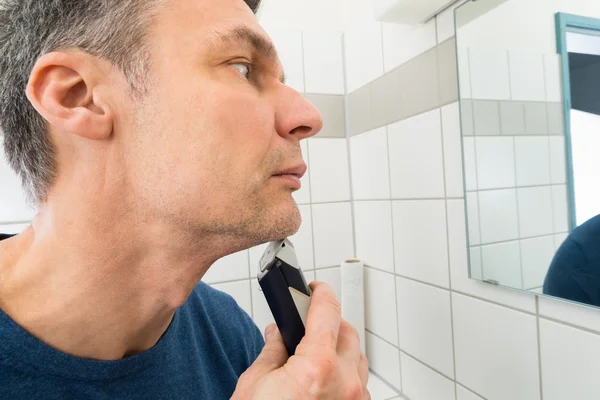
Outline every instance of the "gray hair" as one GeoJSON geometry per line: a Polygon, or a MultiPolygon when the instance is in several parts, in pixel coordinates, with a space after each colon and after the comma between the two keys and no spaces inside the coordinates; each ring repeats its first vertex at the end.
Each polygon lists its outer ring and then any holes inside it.
{"type": "MultiPolygon", "coordinates": [[[[56,178],[55,149],[47,133],[47,123],[32,106],[25,93],[27,83],[37,60],[43,55],[60,49],[77,48],[97,57],[108,61],[120,69],[130,82],[132,96],[143,94],[146,89],[142,83],[150,66],[147,44],[153,10],[157,4],[168,0],[0,0],[0,131],[4,131],[4,148],[9,164],[19,175],[30,201],[37,204],[46,200],[50,188],[56,178]]],[[[249,7],[256,13],[262,0],[245,0],[249,7]]]]}

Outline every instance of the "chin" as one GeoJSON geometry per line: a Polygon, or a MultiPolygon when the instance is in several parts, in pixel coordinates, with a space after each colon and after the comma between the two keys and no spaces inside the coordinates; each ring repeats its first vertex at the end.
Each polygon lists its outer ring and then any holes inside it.
{"type": "Polygon", "coordinates": [[[255,225],[255,230],[254,234],[257,244],[283,239],[293,235],[299,230],[302,220],[300,212],[296,203],[292,200],[270,210],[262,215],[262,217],[257,219],[261,221],[260,225],[255,225]]]}

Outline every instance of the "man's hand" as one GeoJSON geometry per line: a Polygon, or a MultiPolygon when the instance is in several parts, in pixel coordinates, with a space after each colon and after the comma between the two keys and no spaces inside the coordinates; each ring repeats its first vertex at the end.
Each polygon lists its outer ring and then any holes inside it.
{"type": "Polygon", "coordinates": [[[295,355],[289,358],[284,344],[275,324],[270,325],[266,331],[266,343],[262,352],[252,366],[241,376],[232,400],[256,399],[265,400],[329,399],[370,400],[370,395],[366,387],[368,380],[368,362],[360,350],[360,341],[356,330],[348,323],[341,318],[340,306],[331,287],[323,283],[312,283],[310,287],[313,291],[310,310],[308,314],[306,332],[305,336],[297,347],[295,355]]]}

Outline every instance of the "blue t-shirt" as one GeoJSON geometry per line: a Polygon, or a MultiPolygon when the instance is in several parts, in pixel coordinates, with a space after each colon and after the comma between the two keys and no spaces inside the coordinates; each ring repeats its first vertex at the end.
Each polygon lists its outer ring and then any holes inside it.
{"type": "Polygon", "coordinates": [[[80,399],[84,400],[109,399],[185,399],[229,399],[234,391],[239,377],[254,361],[264,346],[263,337],[251,318],[239,307],[232,297],[201,282],[192,293],[184,305],[177,310],[170,326],[156,345],[147,351],[119,361],[98,361],[76,358],[60,352],[38,340],[27,332],[0,310],[0,399],[61,399],[80,399]]]}
{"type": "Polygon", "coordinates": [[[559,248],[552,261],[544,283],[543,293],[565,299],[596,306],[600,306],[600,216],[596,216],[573,230],[559,248]]]}

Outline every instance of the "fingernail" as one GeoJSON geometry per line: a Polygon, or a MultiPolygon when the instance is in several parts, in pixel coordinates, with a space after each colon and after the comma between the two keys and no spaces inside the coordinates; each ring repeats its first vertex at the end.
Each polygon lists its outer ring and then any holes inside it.
{"type": "Polygon", "coordinates": [[[274,333],[276,328],[275,325],[271,324],[266,328],[265,333],[265,338],[268,340],[270,336],[274,333]]]}

